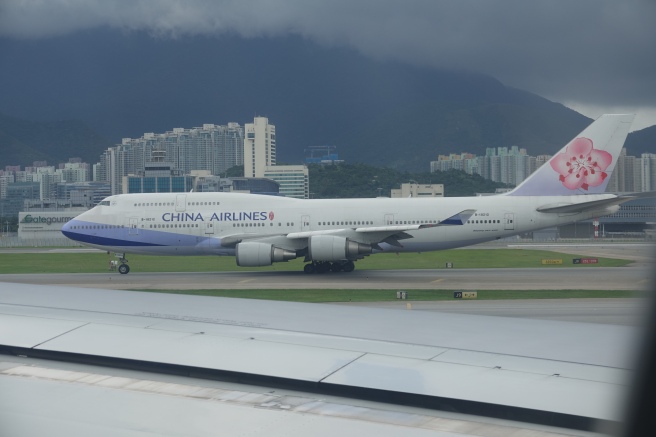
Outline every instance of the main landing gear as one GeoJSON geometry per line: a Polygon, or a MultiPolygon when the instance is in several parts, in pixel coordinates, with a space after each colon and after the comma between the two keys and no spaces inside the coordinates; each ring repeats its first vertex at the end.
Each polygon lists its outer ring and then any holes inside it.
{"type": "Polygon", "coordinates": [[[124,257],[125,253],[115,253],[115,257],[117,257],[120,263],[120,264],[117,269],[120,274],[127,274],[130,272],[130,268],[128,264],[128,260],[124,257]]]}
{"type": "Polygon", "coordinates": [[[317,273],[323,274],[329,272],[335,272],[335,273],[343,271],[348,273],[352,272],[355,268],[354,262],[352,261],[326,262],[328,261],[314,261],[304,266],[304,272],[308,274],[317,273]]]}

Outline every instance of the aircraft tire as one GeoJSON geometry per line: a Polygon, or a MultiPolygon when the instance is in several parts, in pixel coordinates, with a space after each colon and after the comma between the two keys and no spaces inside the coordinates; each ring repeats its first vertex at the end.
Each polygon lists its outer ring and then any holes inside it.
{"type": "Polygon", "coordinates": [[[331,271],[336,273],[342,271],[343,269],[341,264],[336,262],[334,263],[332,263],[330,267],[331,271]]]}
{"type": "Polygon", "coordinates": [[[315,273],[315,267],[313,263],[309,263],[304,266],[304,273],[309,274],[315,273]]]}
{"type": "Polygon", "coordinates": [[[128,274],[130,270],[129,266],[126,264],[121,264],[118,268],[119,273],[122,274],[128,274]]]}
{"type": "Polygon", "coordinates": [[[354,271],[355,267],[355,266],[354,262],[350,261],[349,261],[342,266],[342,270],[345,272],[349,273],[354,271]]]}

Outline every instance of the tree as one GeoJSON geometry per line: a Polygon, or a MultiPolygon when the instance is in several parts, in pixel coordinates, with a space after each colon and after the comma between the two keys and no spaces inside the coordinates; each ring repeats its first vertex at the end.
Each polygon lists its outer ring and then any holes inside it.
{"type": "Polygon", "coordinates": [[[244,175],[244,166],[242,165],[237,165],[239,166],[234,166],[226,170],[225,175],[225,177],[243,177],[244,175]]]}

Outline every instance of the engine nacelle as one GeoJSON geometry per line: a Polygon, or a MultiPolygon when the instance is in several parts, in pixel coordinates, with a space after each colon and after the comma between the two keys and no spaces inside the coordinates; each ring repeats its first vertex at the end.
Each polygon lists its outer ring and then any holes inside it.
{"type": "Polygon", "coordinates": [[[281,262],[290,260],[297,257],[296,252],[276,247],[268,243],[254,242],[243,242],[236,245],[236,262],[238,266],[245,267],[253,267],[268,266],[275,262],[281,262]]]}
{"type": "Polygon", "coordinates": [[[352,241],[344,237],[325,235],[317,235],[309,238],[308,247],[308,254],[311,259],[317,261],[330,261],[353,260],[372,253],[372,248],[369,244],[364,244],[352,241]]]}

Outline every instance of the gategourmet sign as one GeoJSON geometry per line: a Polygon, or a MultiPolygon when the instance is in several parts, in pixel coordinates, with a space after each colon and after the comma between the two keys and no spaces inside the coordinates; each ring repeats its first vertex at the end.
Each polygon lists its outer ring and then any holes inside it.
{"type": "Polygon", "coordinates": [[[85,210],[73,210],[71,211],[41,211],[19,212],[19,218],[18,237],[25,240],[34,239],[67,239],[61,232],[62,227],[68,222],[85,210]]]}
{"type": "Polygon", "coordinates": [[[74,218],[74,216],[56,216],[32,214],[26,214],[20,221],[20,223],[31,224],[44,224],[49,226],[55,223],[60,224],[66,223],[74,218]]]}

